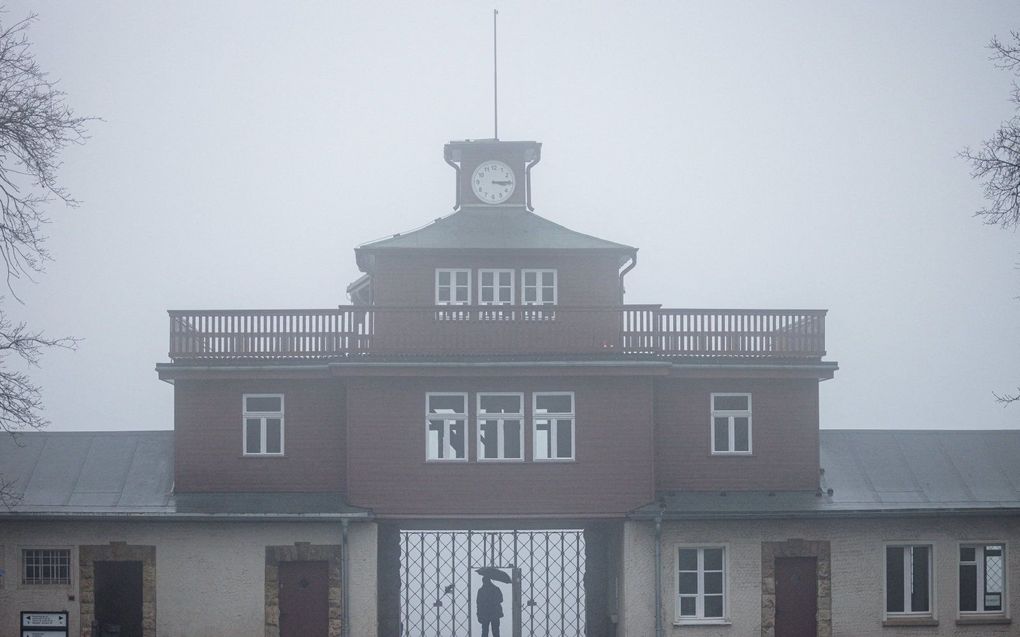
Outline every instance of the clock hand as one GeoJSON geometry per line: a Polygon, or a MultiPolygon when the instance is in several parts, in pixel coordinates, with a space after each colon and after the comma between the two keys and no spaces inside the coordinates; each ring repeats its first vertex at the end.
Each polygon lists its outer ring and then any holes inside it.
{"type": "Polygon", "coordinates": [[[511,184],[512,182],[508,180],[503,181],[499,181],[493,180],[491,183],[495,185],[499,185],[503,186],[511,184]]]}

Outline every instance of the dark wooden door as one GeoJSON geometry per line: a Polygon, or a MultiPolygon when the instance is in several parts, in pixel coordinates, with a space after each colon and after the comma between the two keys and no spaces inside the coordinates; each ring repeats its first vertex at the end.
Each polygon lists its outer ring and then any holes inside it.
{"type": "Polygon", "coordinates": [[[279,563],[278,581],[279,585],[280,637],[328,637],[329,610],[328,605],[328,561],[286,561],[279,563]]]}
{"type": "Polygon", "coordinates": [[[817,637],[817,559],[812,557],[792,557],[790,558],[776,558],[776,568],[775,637],[817,637]]]}
{"type": "Polygon", "coordinates": [[[141,561],[96,561],[94,565],[95,615],[99,628],[97,637],[116,635],[120,637],[142,637],[142,590],[143,582],[141,561]]]}

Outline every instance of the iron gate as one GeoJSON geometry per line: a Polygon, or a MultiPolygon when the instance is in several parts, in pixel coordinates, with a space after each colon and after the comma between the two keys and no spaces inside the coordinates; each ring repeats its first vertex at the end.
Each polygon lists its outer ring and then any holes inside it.
{"type": "MultiPolygon", "coordinates": [[[[437,531],[404,530],[400,532],[400,584],[402,637],[471,637],[476,634],[471,584],[474,569],[484,566],[520,569],[521,595],[521,637],[583,637],[585,633],[585,543],[583,530],[437,531]]],[[[504,617],[502,637],[511,637],[512,602],[508,595],[504,602],[504,617]]]]}

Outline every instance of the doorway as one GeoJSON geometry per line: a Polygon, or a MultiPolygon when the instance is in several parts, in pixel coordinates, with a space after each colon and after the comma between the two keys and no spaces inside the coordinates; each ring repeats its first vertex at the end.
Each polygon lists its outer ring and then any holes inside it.
{"type": "Polygon", "coordinates": [[[142,619],[143,615],[143,563],[139,561],[95,561],[94,566],[95,590],[95,619],[97,626],[96,637],[143,637],[142,619]]]}
{"type": "Polygon", "coordinates": [[[775,561],[775,637],[817,637],[817,557],[777,557],[775,561]]]}
{"type": "Polygon", "coordinates": [[[279,564],[278,580],[279,592],[279,624],[281,637],[329,637],[329,563],[325,561],[286,561],[279,564]]]}

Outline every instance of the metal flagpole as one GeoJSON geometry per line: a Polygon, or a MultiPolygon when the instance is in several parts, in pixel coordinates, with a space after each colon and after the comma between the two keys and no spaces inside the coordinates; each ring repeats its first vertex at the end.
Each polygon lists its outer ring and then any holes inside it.
{"type": "Polygon", "coordinates": [[[494,139],[498,140],[498,93],[497,70],[497,22],[498,10],[494,9],[493,14],[493,56],[494,78],[494,139]]]}

